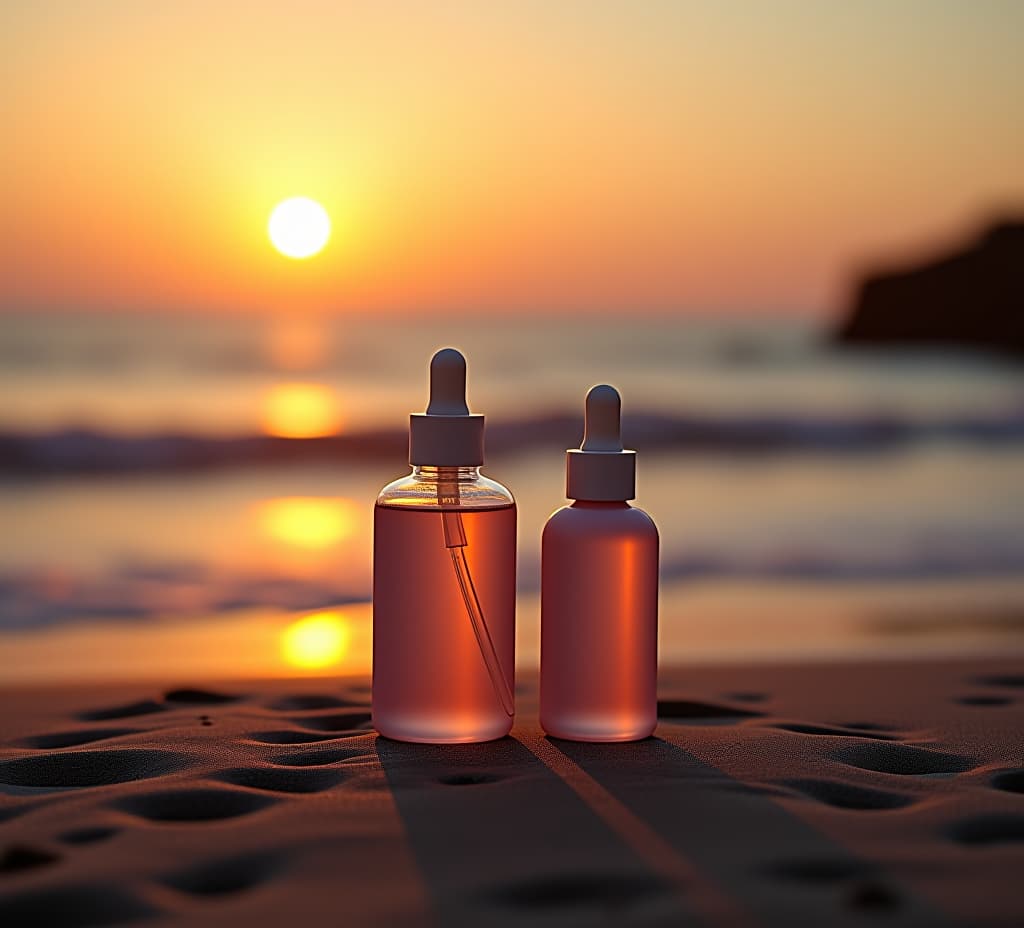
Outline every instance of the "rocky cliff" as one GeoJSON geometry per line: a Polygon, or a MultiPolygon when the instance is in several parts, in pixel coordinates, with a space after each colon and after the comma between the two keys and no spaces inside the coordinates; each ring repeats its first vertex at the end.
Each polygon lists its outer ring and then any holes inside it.
{"type": "Polygon", "coordinates": [[[865,278],[856,289],[853,303],[835,337],[845,343],[960,346],[991,349],[1024,357],[1024,219],[997,223],[966,248],[917,266],[865,278]]]}

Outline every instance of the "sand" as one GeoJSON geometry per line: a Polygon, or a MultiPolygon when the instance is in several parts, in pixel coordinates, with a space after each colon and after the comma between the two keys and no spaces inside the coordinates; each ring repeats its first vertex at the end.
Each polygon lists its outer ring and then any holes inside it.
{"type": "Polygon", "coordinates": [[[412,746],[378,739],[369,727],[367,681],[358,679],[285,681],[186,688],[148,685],[8,690],[0,693],[0,925],[397,925],[891,925],[1024,925],[1024,668],[1019,660],[694,668],[662,673],[661,724],[654,739],[630,745],[587,745],[546,740],[536,727],[535,678],[523,681],[515,737],[481,746],[412,746]]]}

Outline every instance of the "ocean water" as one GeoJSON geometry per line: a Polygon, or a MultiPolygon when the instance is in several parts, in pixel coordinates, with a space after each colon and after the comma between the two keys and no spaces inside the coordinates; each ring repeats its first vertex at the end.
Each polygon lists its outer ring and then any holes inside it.
{"type": "Polygon", "coordinates": [[[978,604],[976,628],[999,629],[993,647],[1019,640],[1024,588],[1024,366],[972,354],[844,351],[833,347],[820,324],[767,318],[735,321],[541,318],[457,320],[208,318],[184,314],[156,316],[37,315],[0,317],[0,633],[13,637],[99,623],[169,625],[269,608],[288,615],[367,602],[372,506],[378,489],[404,471],[406,415],[426,405],[426,364],[433,350],[451,343],[470,357],[470,406],[488,415],[489,472],[512,488],[519,502],[520,596],[532,603],[539,579],[539,532],[548,514],[564,502],[564,449],[580,441],[583,395],[594,382],[611,381],[623,392],[626,443],[639,450],[639,503],[653,514],[662,531],[663,649],[685,651],[687,625],[668,613],[708,591],[757,591],[743,601],[749,618],[731,639],[738,650],[757,646],[756,607],[770,591],[797,588],[837,605],[812,620],[827,630],[832,613],[872,590],[871,620],[913,588],[912,616],[952,601],[951,589],[972,591],[959,601],[978,604]]]}

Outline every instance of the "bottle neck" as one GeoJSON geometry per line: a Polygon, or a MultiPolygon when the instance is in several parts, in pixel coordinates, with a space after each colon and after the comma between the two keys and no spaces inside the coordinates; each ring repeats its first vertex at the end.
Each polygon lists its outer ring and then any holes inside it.
{"type": "Polygon", "coordinates": [[[578,509],[599,509],[603,510],[628,509],[634,508],[626,501],[601,501],[575,500],[570,503],[571,508],[578,509]]]}
{"type": "Polygon", "coordinates": [[[413,476],[419,480],[434,482],[453,482],[464,483],[478,481],[481,477],[480,466],[465,467],[443,466],[413,465],[413,476]]]}

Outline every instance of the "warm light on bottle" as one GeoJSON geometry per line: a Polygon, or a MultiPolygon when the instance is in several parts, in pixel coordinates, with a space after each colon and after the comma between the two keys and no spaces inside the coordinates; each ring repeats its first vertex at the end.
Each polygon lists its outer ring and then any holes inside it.
{"type": "Polygon", "coordinates": [[[487,741],[509,733],[514,714],[516,506],[509,490],[479,473],[483,455],[483,417],[471,414],[465,401],[465,361],[459,353],[445,348],[431,361],[431,397],[426,413],[413,415],[410,426],[410,457],[413,473],[386,486],[378,497],[374,515],[374,555],[373,722],[379,734],[399,740],[438,743],[487,741]]]}
{"type": "Polygon", "coordinates": [[[619,396],[613,388],[601,385],[588,394],[585,437],[581,448],[568,452],[567,491],[573,503],[556,511],[546,523],[542,538],[541,725],[550,736],[583,741],[630,741],[650,736],[656,726],[658,531],[649,515],[625,501],[634,497],[635,453],[623,449],[619,433],[619,396]]]}

